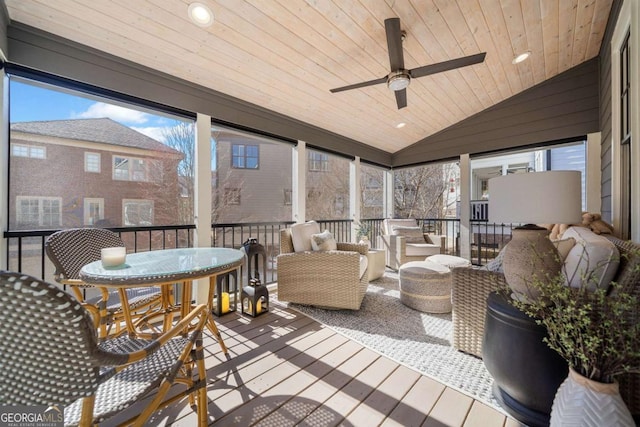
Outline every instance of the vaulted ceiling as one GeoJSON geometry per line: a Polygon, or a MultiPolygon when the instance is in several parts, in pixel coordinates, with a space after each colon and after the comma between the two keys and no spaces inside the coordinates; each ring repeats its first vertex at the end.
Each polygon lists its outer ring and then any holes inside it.
{"type": "Polygon", "coordinates": [[[198,0],[214,11],[214,25],[204,28],[194,25],[186,14],[190,0],[5,0],[10,19],[215,90],[391,153],[405,148],[458,122],[598,55],[613,0],[213,0],[198,0]],[[409,69],[486,51],[486,58],[483,63],[412,80],[407,90],[408,107],[398,110],[392,91],[383,84],[332,94],[330,89],[386,76],[390,72],[384,19],[398,16],[406,36],[403,43],[405,68],[409,69]],[[530,58],[520,64],[512,64],[513,56],[526,51],[532,52],[530,58]]]}

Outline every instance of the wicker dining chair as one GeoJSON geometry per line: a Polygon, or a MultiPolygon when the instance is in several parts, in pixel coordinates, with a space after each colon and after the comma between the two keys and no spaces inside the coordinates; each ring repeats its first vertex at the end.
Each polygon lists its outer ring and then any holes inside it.
{"type": "MultiPolygon", "coordinates": [[[[94,316],[106,307],[107,317],[97,319],[100,323],[100,336],[105,337],[108,333],[111,326],[115,325],[117,332],[125,319],[121,299],[117,290],[110,290],[106,288],[98,288],[102,296],[85,299],[83,289],[94,287],[84,283],[79,277],[79,272],[84,265],[101,259],[101,249],[109,247],[124,247],[124,243],[118,235],[110,230],[98,228],[75,228],[59,231],[49,236],[45,243],[46,254],[55,267],[54,277],[57,283],[69,286],[72,291],[79,301],[88,304],[88,308],[94,316]]],[[[161,292],[159,287],[135,287],[126,290],[128,304],[131,310],[133,320],[142,315],[146,309],[152,306],[161,304],[161,292]]]]}
{"type": "Polygon", "coordinates": [[[154,340],[133,339],[126,334],[113,338],[99,341],[90,315],[74,297],[57,286],[20,273],[0,271],[0,388],[0,405],[40,405],[64,407],[64,425],[89,425],[96,424],[115,416],[135,425],[143,425],[156,410],[187,397],[191,406],[195,405],[200,425],[208,425],[205,367],[202,332],[208,318],[206,304],[198,305],[184,318],[166,333],[154,340]],[[143,409],[121,413],[127,408],[150,395],[143,409]],[[167,399],[167,393],[173,384],[183,389],[170,394],[171,398],[167,399]]]}

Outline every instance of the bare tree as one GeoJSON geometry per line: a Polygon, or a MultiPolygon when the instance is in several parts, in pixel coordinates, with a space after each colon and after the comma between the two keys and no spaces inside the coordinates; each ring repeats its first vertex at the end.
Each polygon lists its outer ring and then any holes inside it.
{"type": "Polygon", "coordinates": [[[180,224],[192,224],[194,220],[193,202],[194,198],[195,158],[195,128],[192,123],[182,122],[176,126],[163,130],[163,137],[166,145],[175,149],[183,154],[183,158],[178,164],[178,181],[179,193],[178,220],[180,224]]]}
{"type": "Polygon", "coordinates": [[[394,171],[394,190],[395,216],[403,218],[438,218],[443,215],[445,206],[445,199],[444,195],[448,188],[448,179],[445,172],[445,166],[441,164],[427,165],[394,171]]]}

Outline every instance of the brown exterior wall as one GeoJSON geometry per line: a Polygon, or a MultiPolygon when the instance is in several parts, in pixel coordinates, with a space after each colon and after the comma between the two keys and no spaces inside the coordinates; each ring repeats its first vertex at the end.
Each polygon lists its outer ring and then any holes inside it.
{"type": "Polygon", "coordinates": [[[473,154],[506,149],[582,136],[599,130],[598,59],[594,58],[483,111],[413,145],[392,155],[392,163],[395,167],[458,157],[461,152],[473,154]]]}
{"type": "MultiPolygon", "coordinates": [[[[148,199],[154,202],[154,225],[174,224],[178,222],[176,215],[178,205],[177,160],[148,156],[162,161],[163,177],[162,182],[137,182],[113,180],[112,156],[117,153],[127,157],[145,157],[128,153],[54,144],[45,144],[23,139],[11,138],[11,144],[15,143],[46,147],[46,159],[10,156],[10,220],[9,229],[16,230],[16,198],[20,196],[41,197],[60,197],[62,209],[62,228],[79,227],[84,225],[84,198],[104,198],[104,226],[123,226],[122,213],[123,209],[122,204],[123,199],[148,199]],[[101,154],[101,173],[84,172],[84,152],[92,152],[101,154]]],[[[44,226],[48,229],[57,227],[44,226]]]]}
{"type": "Polygon", "coordinates": [[[214,222],[221,223],[256,222],[290,221],[292,216],[292,208],[290,204],[285,204],[284,189],[292,189],[292,150],[291,145],[266,141],[245,136],[229,134],[218,138],[217,145],[217,170],[215,182],[213,199],[214,209],[214,222]],[[232,167],[231,158],[232,144],[259,145],[259,169],[240,169],[232,167]],[[240,189],[240,204],[232,205],[224,202],[224,191],[231,188],[240,189]]]}

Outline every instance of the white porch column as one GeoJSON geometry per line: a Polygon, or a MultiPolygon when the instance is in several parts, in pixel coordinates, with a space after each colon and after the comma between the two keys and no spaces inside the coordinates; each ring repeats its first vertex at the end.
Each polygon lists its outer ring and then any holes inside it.
{"type": "Polygon", "coordinates": [[[471,232],[470,217],[471,175],[470,158],[469,154],[464,154],[460,156],[459,168],[460,170],[460,236],[459,240],[460,256],[467,259],[471,260],[471,253],[470,238],[471,232]]]}
{"type": "Polygon", "coordinates": [[[394,197],[393,170],[389,169],[383,172],[383,218],[394,218],[394,197]]]}
{"type": "MultiPolygon", "coordinates": [[[[0,230],[3,232],[8,229],[9,219],[7,215],[9,195],[8,178],[9,149],[7,148],[9,144],[8,135],[9,137],[8,96],[8,79],[2,69],[0,75],[0,121],[1,125],[0,130],[0,172],[0,202],[0,230]]],[[[0,235],[0,269],[7,269],[8,240],[0,235]]],[[[0,50],[0,54],[4,59],[4,56],[0,50]]]]}
{"type": "Polygon", "coordinates": [[[355,159],[350,162],[350,175],[349,179],[350,197],[350,219],[352,220],[351,227],[351,242],[357,242],[356,230],[361,218],[361,184],[360,186],[361,178],[361,170],[360,157],[356,156],[355,159]]]}
{"type": "Polygon", "coordinates": [[[305,222],[306,214],[306,176],[307,164],[306,143],[303,141],[298,141],[298,144],[292,149],[292,221],[300,223],[305,222]]]}
{"type": "Polygon", "coordinates": [[[587,212],[601,212],[601,136],[601,132],[593,133],[587,135],[586,152],[586,166],[585,189],[585,195],[586,199],[584,204],[587,212]]]}
{"type": "MultiPolygon", "coordinates": [[[[194,153],[195,157],[194,161],[195,165],[194,188],[194,221],[196,228],[194,234],[194,247],[211,247],[211,241],[212,224],[211,215],[212,198],[211,177],[211,116],[198,113],[195,125],[195,146],[194,153]]],[[[194,293],[197,303],[205,303],[208,296],[208,279],[200,279],[196,281],[196,288],[194,293]]]]}

